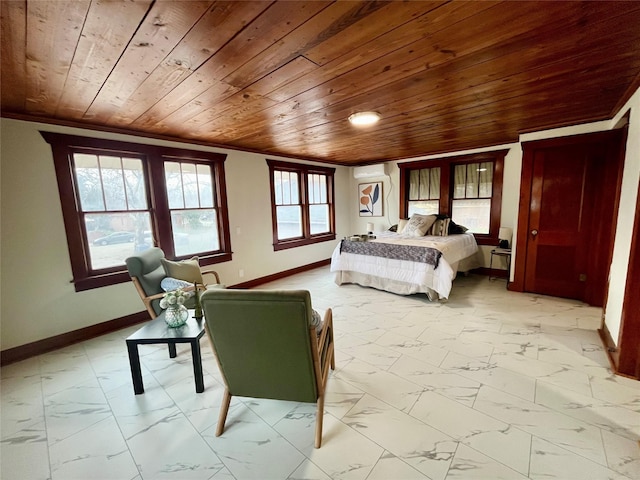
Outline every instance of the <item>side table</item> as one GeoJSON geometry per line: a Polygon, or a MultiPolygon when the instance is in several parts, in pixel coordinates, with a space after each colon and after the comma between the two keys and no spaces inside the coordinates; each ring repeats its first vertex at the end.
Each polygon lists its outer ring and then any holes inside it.
{"type": "Polygon", "coordinates": [[[507,265],[507,287],[508,287],[510,275],[511,251],[511,249],[496,248],[491,250],[490,265],[489,280],[492,280],[492,277],[497,279],[497,276],[492,275],[493,271],[492,265],[494,256],[503,257],[506,259],[507,265]]]}
{"type": "Polygon", "coordinates": [[[147,323],[141,328],[127,338],[126,341],[135,395],[144,393],[144,389],[138,349],[139,344],[168,344],[169,358],[175,358],[177,354],[176,349],[176,343],[189,343],[191,347],[196,393],[204,392],[203,372],[199,339],[205,334],[204,319],[196,320],[193,316],[194,311],[189,309],[189,317],[187,323],[181,327],[175,328],[168,327],[164,319],[164,310],[159,316],[147,323]]]}

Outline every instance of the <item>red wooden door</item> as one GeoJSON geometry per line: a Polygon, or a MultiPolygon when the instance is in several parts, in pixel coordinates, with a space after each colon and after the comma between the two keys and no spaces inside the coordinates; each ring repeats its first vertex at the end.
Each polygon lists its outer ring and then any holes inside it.
{"type": "Polygon", "coordinates": [[[587,277],[587,255],[591,229],[593,202],[591,179],[592,175],[589,151],[583,146],[572,145],[537,150],[534,154],[533,165],[533,180],[531,188],[531,204],[529,220],[526,265],[525,290],[542,294],[579,299],[583,299],[587,277]]]}

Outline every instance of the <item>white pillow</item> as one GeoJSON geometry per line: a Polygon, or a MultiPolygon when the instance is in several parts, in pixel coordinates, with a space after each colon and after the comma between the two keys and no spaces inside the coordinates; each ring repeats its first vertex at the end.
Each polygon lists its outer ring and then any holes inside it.
{"type": "Polygon", "coordinates": [[[407,219],[400,219],[398,223],[397,232],[398,234],[403,233],[403,231],[405,228],[409,220],[407,219]]]}
{"type": "Polygon", "coordinates": [[[427,215],[413,214],[409,220],[402,233],[406,235],[420,236],[424,236],[427,231],[432,227],[437,218],[435,215],[427,215]]]}

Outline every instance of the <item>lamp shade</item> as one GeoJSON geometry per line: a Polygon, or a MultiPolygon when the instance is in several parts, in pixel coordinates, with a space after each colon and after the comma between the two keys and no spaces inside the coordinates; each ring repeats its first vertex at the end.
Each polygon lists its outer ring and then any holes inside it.
{"type": "Polygon", "coordinates": [[[498,247],[505,249],[510,249],[510,245],[512,237],[512,229],[507,227],[500,227],[498,236],[499,240],[498,247]]]}
{"type": "Polygon", "coordinates": [[[374,224],[370,222],[368,222],[366,226],[366,230],[368,233],[372,233],[374,229],[374,224]]]}
{"type": "Polygon", "coordinates": [[[506,240],[510,241],[512,237],[512,229],[507,227],[500,227],[499,232],[498,238],[501,240],[506,240]]]}

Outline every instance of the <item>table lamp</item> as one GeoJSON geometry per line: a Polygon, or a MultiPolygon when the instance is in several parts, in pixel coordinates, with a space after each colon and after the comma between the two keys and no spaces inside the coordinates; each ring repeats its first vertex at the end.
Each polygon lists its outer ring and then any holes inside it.
{"type": "Polygon", "coordinates": [[[512,237],[512,229],[507,227],[500,227],[498,236],[499,240],[499,248],[509,249],[512,237]]]}

